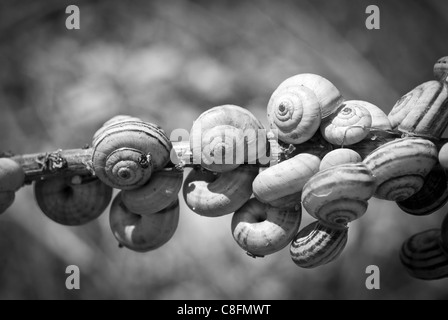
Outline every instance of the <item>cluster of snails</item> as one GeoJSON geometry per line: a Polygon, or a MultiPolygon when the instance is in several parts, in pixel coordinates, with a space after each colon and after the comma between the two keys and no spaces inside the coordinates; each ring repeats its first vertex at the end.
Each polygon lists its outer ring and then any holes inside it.
{"type": "MultiPolygon", "coordinates": [[[[139,252],[154,250],[171,239],[179,223],[179,195],[181,188],[186,204],[193,212],[206,217],[218,217],[232,213],[231,232],[237,244],[252,257],[261,257],[275,253],[289,245],[292,261],[302,268],[314,268],[335,260],[342,252],[348,240],[349,223],[363,216],[372,197],[396,202],[403,211],[413,215],[427,215],[440,209],[448,200],[448,144],[441,146],[441,137],[448,124],[448,58],[444,57],[435,64],[434,71],[437,80],[426,82],[402,97],[387,116],[380,108],[366,101],[345,100],[337,88],[327,79],[315,74],[300,74],[284,80],[273,93],[267,107],[269,129],[265,129],[258,119],[246,109],[231,104],[212,108],[201,114],[191,127],[188,151],[192,154],[194,164],[183,182],[184,162],[180,160],[173,144],[160,127],[131,116],[117,116],[106,122],[94,135],[90,158],[85,165],[89,170],[88,174],[63,175],[37,181],[34,186],[37,203],[46,216],[57,222],[66,225],[81,225],[97,218],[111,202],[114,187],[120,191],[112,202],[110,213],[110,227],[120,245],[139,252]],[[317,221],[299,230],[302,218],[302,208],[317,221]],[[270,167],[261,164],[261,158],[270,152],[270,167]]],[[[448,277],[448,214],[440,230],[431,230],[413,236],[404,243],[400,257],[405,268],[415,277],[425,279],[448,277]]],[[[0,158],[0,212],[4,211],[14,202],[14,192],[25,183],[26,171],[11,158],[0,158]]]]}

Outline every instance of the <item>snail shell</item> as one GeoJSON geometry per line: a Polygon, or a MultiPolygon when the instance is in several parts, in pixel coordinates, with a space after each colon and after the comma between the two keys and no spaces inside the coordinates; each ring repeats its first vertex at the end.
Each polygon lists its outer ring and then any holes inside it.
{"type": "Polygon", "coordinates": [[[405,200],[397,202],[398,206],[405,212],[409,214],[419,216],[428,215],[438,210],[444,206],[448,200],[448,184],[446,172],[440,165],[436,164],[426,177],[422,188],[415,194],[405,200]]]}
{"type": "Polygon", "coordinates": [[[440,243],[442,248],[447,255],[448,255],[448,214],[445,214],[445,216],[441,226],[441,232],[440,243]]]}
{"type": "Polygon", "coordinates": [[[330,81],[323,77],[315,74],[306,73],[304,74],[299,74],[291,77],[285,80],[281,83],[277,89],[279,91],[286,87],[296,87],[303,86],[313,91],[317,98],[320,105],[322,118],[326,118],[335,111],[342,102],[343,98],[339,91],[330,81]]]}
{"type": "Polygon", "coordinates": [[[215,173],[198,168],[193,168],[185,180],[183,188],[183,196],[189,208],[196,213],[203,216],[212,217],[216,217],[228,214],[234,212],[245,204],[252,194],[252,183],[259,171],[257,166],[241,166],[230,172],[215,173]]]}
{"type": "Polygon", "coordinates": [[[324,224],[321,222],[317,221],[310,224],[301,230],[299,232],[291,243],[290,250],[291,257],[295,264],[303,268],[314,268],[328,263],[336,259],[342,252],[346,245],[348,238],[348,227],[337,228],[331,227],[324,224]]]}
{"type": "Polygon", "coordinates": [[[105,128],[93,141],[93,152],[92,161],[95,174],[106,184],[114,188],[125,190],[135,189],[145,184],[149,179],[153,171],[161,170],[170,160],[171,143],[161,128],[152,124],[139,121],[126,121],[128,120],[113,123],[105,128]]]}
{"type": "Polygon", "coordinates": [[[7,158],[0,158],[0,192],[7,191],[15,191],[19,189],[24,183],[25,178],[25,174],[22,168],[18,163],[11,159],[7,158]]]}
{"type": "Polygon", "coordinates": [[[320,164],[319,171],[321,171],[337,165],[352,163],[357,163],[362,161],[361,156],[355,151],[350,149],[343,148],[337,149],[331,151],[324,156],[320,164]]]}
{"type": "Polygon", "coordinates": [[[4,213],[13,203],[15,199],[15,192],[13,191],[4,191],[0,192],[0,214],[4,213]]]}
{"type": "Polygon", "coordinates": [[[294,208],[297,206],[301,206],[301,197],[302,191],[295,193],[276,199],[269,202],[270,205],[274,207],[281,208],[294,208]]]}
{"type": "Polygon", "coordinates": [[[448,56],[446,56],[441,58],[435,63],[435,64],[433,69],[435,78],[439,81],[446,81],[448,74],[448,56]]]}
{"type": "Polygon", "coordinates": [[[113,117],[104,123],[100,129],[95,133],[93,137],[93,141],[95,141],[98,137],[98,136],[102,135],[105,130],[109,127],[117,123],[130,122],[141,122],[143,121],[139,118],[134,117],[127,115],[118,115],[113,117]]]}
{"type": "Polygon", "coordinates": [[[402,246],[400,253],[400,259],[405,268],[410,275],[416,278],[426,280],[434,280],[448,277],[448,256],[445,254],[440,245],[440,236],[441,234],[439,229],[432,229],[414,235],[405,241],[402,246]]]}
{"type": "Polygon", "coordinates": [[[446,82],[430,81],[422,84],[404,96],[396,103],[388,117],[391,122],[392,127],[406,134],[439,139],[448,125],[448,110],[447,106],[448,100],[448,88],[446,82]]]}
{"type": "Polygon", "coordinates": [[[270,167],[260,173],[253,182],[253,192],[256,198],[263,203],[270,204],[275,201],[287,196],[293,195],[293,197],[302,191],[302,189],[305,184],[319,169],[320,159],[316,156],[307,153],[303,153],[295,156],[276,165],[270,167]]]}
{"type": "Polygon", "coordinates": [[[112,188],[107,186],[97,179],[86,176],[80,184],[76,184],[72,183],[72,177],[68,178],[53,178],[46,180],[37,181],[34,186],[35,197],[38,205],[45,215],[52,220],[60,224],[71,226],[83,225],[99,217],[110,203],[112,196],[112,188]]]}
{"type": "Polygon", "coordinates": [[[448,169],[448,143],[447,143],[443,145],[439,151],[438,158],[440,164],[443,168],[448,169]]]}
{"type": "Polygon", "coordinates": [[[121,194],[122,200],[124,204],[131,212],[142,215],[155,213],[165,208],[178,199],[178,194],[182,186],[183,178],[183,170],[179,170],[176,168],[169,168],[154,173],[147,184],[137,189],[131,190],[123,190],[121,194]]]}
{"type": "Polygon", "coordinates": [[[267,111],[268,121],[271,129],[278,129],[278,138],[282,141],[293,144],[299,144],[308,140],[312,137],[319,128],[321,121],[321,112],[320,105],[316,96],[311,89],[301,86],[294,86],[292,87],[285,87],[280,90],[276,90],[273,94],[268,104],[267,111]]]}
{"type": "Polygon", "coordinates": [[[250,255],[254,257],[261,257],[271,254],[280,250],[287,246],[294,237],[300,225],[301,219],[301,207],[295,208],[276,208],[262,203],[253,197],[233,215],[231,226],[233,236],[238,245],[250,255]]]}
{"type": "Polygon", "coordinates": [[[362,163],[356,164],[345,164],[336,166],[317,173],[307,182],[303,188],[302,197],[302,203],[306,211],[313,217],[336,227],[344,226],[348,223],[359,218],[366,212],[368,204],[366,201],[372,197],[376,187],[376,182],[370,170],[362,163]]]}
{"type": "Polygon", "coordinates": [[[238,106],[232,105],[224,105],[209,109],[200,115],[193,125],[190,134],[190,144],[195,164],[201,164],[205,169],[216,172],[226,172],[234,169],[246,161],[250,163],[255,163],[259,156],[256,150],[263,150],[262,145],[266,146],[266,137],[261,142],[258,138],[258,130],[264,128],[255,116],[247,110],[238,106]]]}
{"type": "Polygon", "coordinates": [[[366,165],[373,173],[377,181],[378,186],[374,197],[394,201],[402,201],[410,197],[419,191],[422,187],[424,183],[424,179],[437,162],[437,148],[431,141],[421,138],[412,138],[409,137],[388,142],[376,149],[363,160],[366,165]]]}
{"type": "Polygon", "coordinates": [[[359,105],[363,107],[368,110],[372,118],[372,122],[371,127],[377,129],[387,130],[391,130],[392,128],[388,117],[382,109],[381,109],[377,106],[371,103],[365,101],[359,100],[351,100],[347,101],[343,101],[346,106],[354,106],[359,105]]]}
{"type": "Polygon", "coordinates": [[[179,200],[174,201],[170,206],[156,213],[150,214],[140,215],[133,213],[126,208],[121,198],[121,192],[115,198],[112,204],[110,212],[110,226],[113,233],[118,242],[123,246],[134,251],[141,252],[145,252],[157,249],[171,239],[177,228],[179,220],[179,200]]]}
{"type": "Polygon", "coordinates": [[[372,123],[372,118],[370,112],[362,106],[358,104],[349,104],[343,103],[334,113],[324,120],[322,122],[320,129],[321,133],[325,140],[335,145],[350,145],[361,141],[369,134],[372,123]]]}

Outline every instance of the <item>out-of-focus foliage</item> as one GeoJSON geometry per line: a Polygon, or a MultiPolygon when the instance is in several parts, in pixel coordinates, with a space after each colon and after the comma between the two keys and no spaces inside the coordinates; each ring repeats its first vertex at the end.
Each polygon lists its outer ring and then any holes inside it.
{"type": "MultiPolygon", "coordinates": [[[[420,83],[432,79],[432,67],[436,59],[447,54],[448,2],[443,0],[421,1],[375,1],[381,11],[381,30],[368,31],[365,27],[367,1],[131,1],[61,1],[1,0],[0,6],[0,149],[21,153],[80,147],[91,141],[91,136],[104,121],[116,114],[129,114],[159,124],[169,133],[176,128],[190,128],[194,119],[204,110],[217,105],[231,103],[246,107],[265,123],[265,108],[271,93],[282,80],[297,73],[312,72],[330,79],[348,99],[362,99],[377,104],[388,113],[398,98],[420,83]],[[67,30],[65,9],[68,4],[77,4],[81,11],[81,30],[67,30]]],[[[372,200],[367,215],[351,225],[347,249],[335,263],[313,270],[298,269],[290,259],[288,249],[263,259],[251,259],[235,244],[230,231],[231,216],[212,219],[197,216],[188,209],[182,199],[180,225],[172,240],[157,251],[141,254],[119,249],[109,229],[107,211],[99,220],[82,227],[70,228],[57,225],[41,214],[34,201],[31,186],[18,192],[16,203],[0,220],[0,298],[128,298],[151,299],[226,299],[399,298],[448,298],[447,280],[424,282],[410,278],[398,262],[398,251],[403,241],[413,233],[439,225],[446,208],[428,217],[410,217],[399,210],[394,203],[372,200]],[[69,291],[65,288],[65,267],[72,263],[81,268],[81,290],[69,291]],[[371,264],[379,265],[381,272],[381,290],[368,291],[365,286],[365,268],[371,264]]],[[[312,220],[305,213],[303,226],[312,220]]]]}

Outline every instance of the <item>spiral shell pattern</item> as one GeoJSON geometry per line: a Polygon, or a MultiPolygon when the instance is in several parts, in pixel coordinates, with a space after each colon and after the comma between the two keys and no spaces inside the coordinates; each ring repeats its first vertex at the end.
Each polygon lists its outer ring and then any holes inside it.
{"type": "Polygon", "coordinates": [[[321,171],[338,165],[352,163],[357,163],[362,161],[361,156],[356,151],[349,149],[343,148],[339,148],[341,149],[336,149],[331,151],[324,156],[320,164],[319,171],[321,171]]]}
{"type": "Polygon", "coordinates": [[[377,106],[371,103],[365,101],[359,100],[347,100],[343,102],[346,106],[353,107],[359,105],[368,110],[371,116],[372,120],[371,127],[375,129],[388,130],[392,129],[389,119],[385,112],[377,106]]]}

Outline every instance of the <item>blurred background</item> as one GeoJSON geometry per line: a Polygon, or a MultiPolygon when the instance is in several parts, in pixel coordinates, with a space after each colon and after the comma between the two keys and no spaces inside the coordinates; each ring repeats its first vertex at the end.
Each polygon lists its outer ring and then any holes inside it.
{"type": "MultiPolygon", "coordinates": [[[[0,150],[19,154],[81,147],[90,142],[93,134],[108,118],[118,114],[128,114],[159,124],[169,133],[176,128],[189,129],[201,112],[214,106],[229,103],[246,107],[266,124],[266,106],[271,94],[280,82],[295,74],[309,72],[324,76],[336,85],[347,99],[362,99],[378,105],[387,113],[400,97],[421,83],[433,79],[432,68],[437,59],[448,54],[448,2],[444,0],[416,1],[213,1],[64,1],[0,0],[0,150]],[[65,29],[65,8],[72,3],[78,5],[81,13],[81,30],[65,29]],[[365,28],[366,8],[370,4],[377,4],[381,11],[381,29],[369,31],[365,28]]],[[[263,259],[251,259],[235,244],[230,231],[231,215],[213,219],[198,216],[189,210],[181,198],[181,216],[178,230],[169,243],[154,252],[140,254],[119,248],[109,228],[107,211],[96,221],[81,227],[63,227],[47,219],[39,210],[34,200],[32,186],[18,192],[15,204],[0,218],[0,299],[292,299],[448,299],[448,280],[426,282],[410,278],[400,264],[398,254],[402,242],[414,233],[440,225],[447,208],[427,217],[413,217],[401,212],[394,203],[372,199],[366,216],[351,225],[348,245],[340,258],[331,264],[312,270],[299,269],[289,258],[289,248],[263,259]],[[65,267],[73,263],[81,269],[81,290],[68,291],[65,287],[65,267]],[[365,288],[366,267],[372,264],[379,266],[381,273],[381,289],[369,291],[365,288]]],[[[305,212],[302,227],[312,221],[305,212]]]]}

